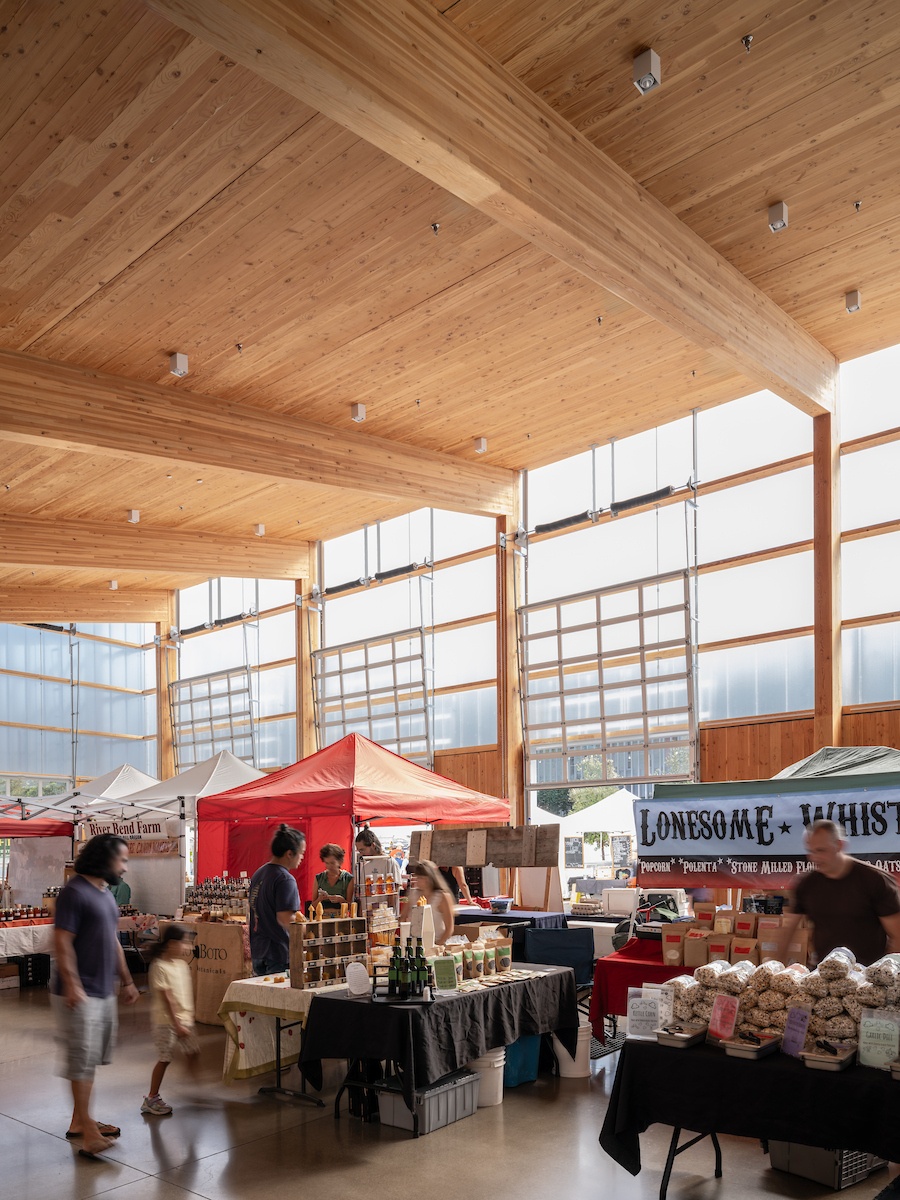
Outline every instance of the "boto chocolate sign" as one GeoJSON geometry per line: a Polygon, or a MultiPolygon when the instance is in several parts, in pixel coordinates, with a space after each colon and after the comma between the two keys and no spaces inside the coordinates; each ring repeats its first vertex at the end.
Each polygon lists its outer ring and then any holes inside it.
{"type": "Polygon", "coordinates": [[[806,828],[816,819],[832,819],[844,826],[848,839],[848,853],[900,877],[900,775],[846,777],[725,784],[657,785],[653,800],[634,802],[639,878],[641,885],[790,888],[809,867],[803,841],[806,828]]]}

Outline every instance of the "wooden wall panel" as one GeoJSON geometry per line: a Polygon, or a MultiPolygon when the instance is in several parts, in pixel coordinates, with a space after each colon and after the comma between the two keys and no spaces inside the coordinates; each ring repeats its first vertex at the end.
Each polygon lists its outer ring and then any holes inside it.
{"type": "Polygon", "coordinates": [[[481,747],[476,749],[464,750],[436,751],[435,755],[434,768],[435,772],[475,790],[494,796],[504,798],[502,787],[502,758],[499,747],[481,747]]]}
{"type": "MultiPolygon", "coordinates": [[[[770,778],[786,767],[812,753],[814,749],[813,716],[803,715],[758,719],[740,723],[706,724],[700,726],[700,769],[702,782],[719,782],[770,778]]],[[[900,749],[900,706],[860,712],[844,712],[842,718],[842,746],[884,745],[900,749]]]]}

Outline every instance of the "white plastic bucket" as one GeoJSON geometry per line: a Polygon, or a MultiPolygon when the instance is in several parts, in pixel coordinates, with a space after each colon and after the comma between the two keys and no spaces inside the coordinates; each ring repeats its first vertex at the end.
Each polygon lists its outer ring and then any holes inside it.
{"type": "Polygon", "coordinates": [[[576,1055],[574,1060],[554,1033],[552,1037],[553,1045],[559,1064],[560,1077],[582,1078],[591,1076],[590,1057],[592,1030],[589,1024],[579,1025],[578,1033],[576,1055]]]}
{"type": "Polygon", "coordinates": [[[468,1070],[480,1072],[481,1076],[481,1083],[478,1096],[477,1107],[487,1107],[501,1104],[503,1100],[503,1086],[505,1062],[505,1046],[488,1052],[482,1057],[467,1064],[468,1070]]]}

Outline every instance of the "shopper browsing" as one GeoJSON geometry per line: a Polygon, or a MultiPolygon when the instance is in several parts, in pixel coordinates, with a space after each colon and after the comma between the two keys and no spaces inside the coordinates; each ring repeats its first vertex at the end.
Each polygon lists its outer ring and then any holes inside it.
{"type": "MultiPolygon", "coordinates": [[[[408,868],[410,893],[407,905],[412,906],[416,901],[419,894],[424,895],[425,902],[431,907],[434,926],[434,940],[436,945],[443,945],[452,933],[454,924],[453,903],[451,894],[439,870],[433,862],[424,860],[420,862],[411,861],[408,868]]],[[[409,920],[408,913],[402,919],[409,920]]]]}
{"type": "Polygon", "coordinates": [[[117,1030],[116,981],[121,981],[121,1000],[131,1005],[139,998],[118,939],[118,907],[109,890],[127,869],[128,851],[124,839],[106,833],[89,839],[74,862],[75,875],[59,893],[55,917],[55,948],[58,972],[51,986],[52,1002],[57,1018],[59,1041],[65,1052],[61,1074],[71,1082],[74,1106],[67,1138],[84,1140],[78,1154],[89,1159],[109,1148],[121,1129],[109,1124],[98,1124],[90,1114],[90,1102],[96,1066],[110,1063],[117,1030]]]}
{"type": "Polygon", "coordinates": [[[159,1096],[162,1080],[177,1048],[184,1056],[192,1074],[196,1074],[200,1047],[194,1032],[194,1009],[192,976],[185,956],[191,954],[191,944],[183,927],[177,924],[168,926],[150,952],[152,959],[149,976],[152,1001],[151,1024],[157,1058],[152,1074],[149,1093],[144,1096],[140,1111],[145,1114],[168,1115],[173,1109],[159,1096]]]}
{"type": "Polygon", "coordinates": [[[290,872],[297,869],[305,853],[306,839],[304,833],[281,823],[271,843],[271,859],[254,873],[250,882],[250,945],[253,970],[257,976],[286,971],[289,966],[289,927],[301,903],[296,883],[290,872]]]}
{"type": "Polygon", "coordinates": [[[386,853],[374,831],[366,825],[358,833],[355,840],[356,853],[361,857],[386,857],[387,861],[395,882],[395,890],[399,892],[402,884],[402,874],[400,864],[395,857],[386,853]]]}
{"type": "Polygon", "coordinates": [[[354,893],[354,881],[351,874],[343,868],[345,852],[341,846],[329,843],[320,848],[320,859],[325,869],[316,875],[317,894],[316,901],[322,903],[324,909],[339,908],[344,903],[352,903],[354,893]]]}

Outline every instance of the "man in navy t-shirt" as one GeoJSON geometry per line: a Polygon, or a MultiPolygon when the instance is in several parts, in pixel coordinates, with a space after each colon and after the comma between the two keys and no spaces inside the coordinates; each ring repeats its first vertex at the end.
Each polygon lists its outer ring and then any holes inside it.
{"type": "Polygon", "coordinates": [[[98,835],[87,842],[75,861],[75,876],[65,885],[57,900],[55,919],[55,946],[58,972],[52,986],[52,1000],[65,1053],[61,1074],[71,1082],[75,1110],[66,1137],[82,1139],[81,1155],[91,1158],[108,1147],[121,1130],[112,1125],[99,1125],[90,1115],[89,1107],[96,1065],[110,1063],[117,1029],[116,981],[122,981],[121,997],[126,1004],[133,1004],[138,998],[118,937],[118,907],[109,889],[126,871],[128,856],[126,841],[113,835],[98,835]]]}
{"type": "Polygon", "coordinates": [[[272,858],[255,872],[250,882],[250,945],[253,968],[256,975],[265,975],[288,970],[289,964],[289,927],[301,903],[296,882],[290,872],[298,867],[305,853],[306,839],[302,832],[281,824],[273,839],[271,848],[272,858]]]}

